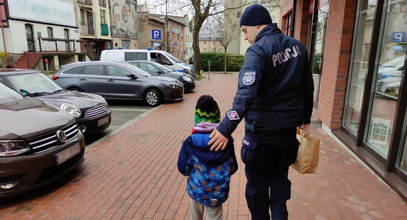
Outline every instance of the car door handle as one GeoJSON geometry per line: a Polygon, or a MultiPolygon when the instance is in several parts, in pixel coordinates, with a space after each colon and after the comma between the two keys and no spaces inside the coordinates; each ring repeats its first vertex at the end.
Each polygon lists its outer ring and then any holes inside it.
{"type": "Polygon", "coordinates": [[[84,78],[80,78],[80,81],[86,81],[88,79],[84,78]]]}
{"type": "Polygon", "coordinates": [[[109,79],[108,82],[114,82],[114,80],[113,79],[109,79]]]}

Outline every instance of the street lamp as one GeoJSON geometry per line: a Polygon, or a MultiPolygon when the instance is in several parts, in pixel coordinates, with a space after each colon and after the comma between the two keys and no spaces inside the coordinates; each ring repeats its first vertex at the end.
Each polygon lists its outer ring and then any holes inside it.
{"type": "Polygon", "coordinates": [[[168,41],[169,36],[168,25],[168,10],[167,3],[168,5],[168,0],[166,0],[165,3],[165,9],[166,7],[165,16],[165,31],[164,29],[166,38],[165,41],[165,49],[168,53],[169,52],[168,41]]]}

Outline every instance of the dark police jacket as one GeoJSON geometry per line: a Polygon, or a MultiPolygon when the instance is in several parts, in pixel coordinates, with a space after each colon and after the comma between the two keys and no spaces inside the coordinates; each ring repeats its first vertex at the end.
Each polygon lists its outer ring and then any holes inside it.
{"type": "Polygon", "coordinates": [[[243,118],[245,118],[245,129],[251,131],[258,133],[269,132],[277,129],[292,128],[304,124],[309,124],[313,106],[313,81],[308,62],[308,57],[306,48],[298,41],[288,36],[283,34],[276,24],[270,24],[259,33],[254,44],[251,45],[246,52],[244,64],[239,74],[238,83],[238,89],[233,102],[233,107],[229,110],[217,129],[221,133],[228,138],[243,118]]]}

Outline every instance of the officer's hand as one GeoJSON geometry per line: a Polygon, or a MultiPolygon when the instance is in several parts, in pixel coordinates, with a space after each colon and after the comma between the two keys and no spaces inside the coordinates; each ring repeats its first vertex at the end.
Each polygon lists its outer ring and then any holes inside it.
{"type": "Polygon", "coordinates": [[[210,149],[212,151],[224,150],[226,147],[228,142],[228,138],[225,137],[216,129],[215,128],[209,137],[212,139],[208,142],[208,145],[212,145],[210,149]]]}
{"type": "Polygon", "coordinates": [[[306,131],[308,131],[310,128],[310,124],[304,124],[298,127],[298,128],[302,129],[306,131]]]}

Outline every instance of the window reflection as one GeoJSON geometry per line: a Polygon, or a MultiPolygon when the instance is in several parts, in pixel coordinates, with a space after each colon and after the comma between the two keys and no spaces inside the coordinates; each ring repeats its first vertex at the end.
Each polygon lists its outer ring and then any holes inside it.
{"type": "Polygon", "coordinates": [[[359,127],[361,110],[365,84],[368,68],[368,61],[370,52],[374,18],[375,17],[377,1],[375,0],[365,0],[360,2],[359,7],[359,15],[356,28],[353,52],[353,58],[351,61],[351,70],[348,82],[348,88],[344,113],[344,119],[343,126],[356,135],[359,127]]]}
{"type": "Polygon", "coordinates": [[[385,158],[387,158],[394,121],[398,102],[401,78],[404,73],[404,67],[406,48],[406,37],[407,23],[404,19],[407,12],[407,0],[389,1],[387,13],[384,14],[385,20],[383,31],[379,61],[377,68],[377,74],[375,84],[375,90],[372,105],[370,112],[370,119],[367,142],[370,147],[385,158]]]}

